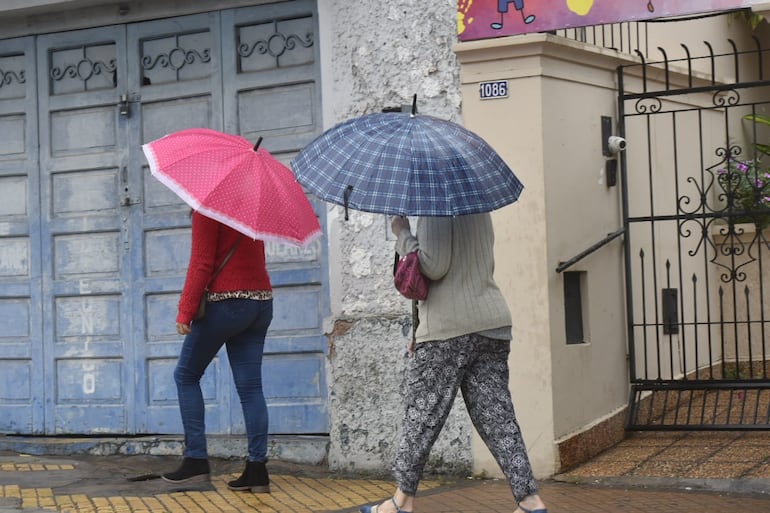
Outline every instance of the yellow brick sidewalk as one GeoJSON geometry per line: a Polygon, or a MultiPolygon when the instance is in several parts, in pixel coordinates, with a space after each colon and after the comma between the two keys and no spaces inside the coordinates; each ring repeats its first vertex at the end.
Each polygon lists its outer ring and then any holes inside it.
{"type": "MultiPolygon", "coordinates": [[[[184,487],[167,483],[159,479],[131,482],[128,477],[171,470],[178,464],[178,457],[104,456],[39,457],[18,455],[0,455],[0,513],[215,513],[249,512],[272,513],[354,513],[360,505],[382,500],[392,493],[394,486],[390,479],[371,479],[359,476],[337,476],[319,467],[292,466],[271,461],[271,494],[256,494],[230,491],[225,483],[238,475],[242,462],[212,461],[212,482],[184,487]]],[[[770,495],[718,493],[696,489],[692,490],[625,486],[606,487],[545,481],[541,485],[541,493],[547,504],[549,513],[647,513],[652,511],[686,513],[720,513],[731,512],[770,513],[770,495]]],[[[416,511],[422,513],[512,513],[515,508],[508,485],[501,480],[439,479],[424,480],[416,504],[416,511]]]]}
{"type": "MultiPolygon", "coordinates": [[[[0,484],[0,499],[20,499],[22,509],[54,511],[64,513],[186,513],[241,512],[289,513],[326,512],[353,509],[360,505],[381,499],[392,494],[394,486],[391,481],[370,479],[342,479],[330,477],[307,477],[271,473],[271,494],[256,494],[230,491],[227,487],[226,482],[238,476],[238,473],[213,475],[210,483],[185,486],[168,484],[161,480],[152,480],[129,483],[126,475],[120,474],[88,476],[83,473],[99,468],[79,469],[77,464],[31,463],[6,463],[0,464],[0,482],[21,481],[25,484],[0,484]],[[44,486],[52,480],[70,484],[56,488],[66,490],[77,487],[79,481],[86,493],[69,493],[44,486]],[[98,487],[88,484],[91,480],[98,481],[98,487]]],[[[440,486],[438,481],[425,481],[423,488],[429,490],[440,486]]]]}

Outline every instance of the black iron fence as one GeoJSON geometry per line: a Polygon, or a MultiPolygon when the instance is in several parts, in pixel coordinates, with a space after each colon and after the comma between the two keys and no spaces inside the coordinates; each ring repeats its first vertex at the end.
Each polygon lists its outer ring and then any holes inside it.
{"type": "Polygon", "coordinates": [[[750,10],[740,9],[735,10],[704,13],[690,16],[684,16],[668,18],[659,18],[641,21],[632,21],[572,28],[560,29],[553,31],[555,35],[596,46],[614,50],[631,55],[650,59],[653,53],[657,54],[660,49],[654,41],[655,37],[650,30],[657,25],[666,25],[676,33],[677,27],[700,19],[712,17],[730,17],[737,20],[750,10]]]}
{"type": "Polygon", "coordinates": [[[620,155],[623,204],[631,390],[627,423],[629,429],[713,430],[770,429],[770,284],[767,279],[770,261],[770,81],[764,75],[769,51],[762,49],[755,38],[755,48],[740,52],[730,40],[733,51],[717,55],[706,42],[707,54],[693,58],[686,46],[684,59],[649,62],[620,67],[618,72],[619,90],[620,135],[629,140],[628,150],[620,155]]]}
{"type": "Polygon", "coordinates": [[[624,22],[622,23],[607,24],[555,30],[554,34],[577,41],[633,55],[641,54],[647,56],[649,51],[648,37],[649,33],[647,22],[624,22]]]}

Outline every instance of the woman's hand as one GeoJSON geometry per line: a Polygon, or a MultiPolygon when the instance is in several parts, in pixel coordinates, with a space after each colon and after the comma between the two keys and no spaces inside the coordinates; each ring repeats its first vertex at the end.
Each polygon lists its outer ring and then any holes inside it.
{"type": "Polygon", "coordinates": [[[190,333],[191,332],[191,328],[189,324],[179,323],[177,321],[176,325],[177,333],[180,335],[186,335],[190,333]]]}
{"type": "Polygon", "coordinates": [[[404,216],[396,216],[392,218],[391,226],[392,231],[397,238],[403,229],[410,230],[410,224],[408,218],[404,216]]]}

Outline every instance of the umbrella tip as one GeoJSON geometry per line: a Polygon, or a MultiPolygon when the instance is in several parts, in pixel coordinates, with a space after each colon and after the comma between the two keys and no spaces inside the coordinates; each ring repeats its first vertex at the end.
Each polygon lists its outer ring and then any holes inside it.
{"type": "Polygon", "coordinates": [[[253,148],[253,151],[257,151],[263,139],[261,136],[257,139],[257,140],[253,148]]]}
{"type": "Polygon", "coordinates": [[[416,116],[417,112],[417,94],[413,94],[413,99],[411,113],[411,117],[412,117],[416,116]]]}

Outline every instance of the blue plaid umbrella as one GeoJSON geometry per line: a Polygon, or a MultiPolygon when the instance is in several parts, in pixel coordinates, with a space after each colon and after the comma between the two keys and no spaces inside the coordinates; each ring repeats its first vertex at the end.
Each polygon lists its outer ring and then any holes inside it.
{"type": "Polygon", "coordinates": [[[392,215],[415,216],[453,216],[492,211],[515,201],[524,187],[499,155],[478,135],[455,123],[429,116],[415,114],[414,104],[411,113],[389,112],[366,115],[346,121],[328,130],[303,149],[290,164],[299,183],[323,200],[345,206],[362,211],[392,215]]]}

